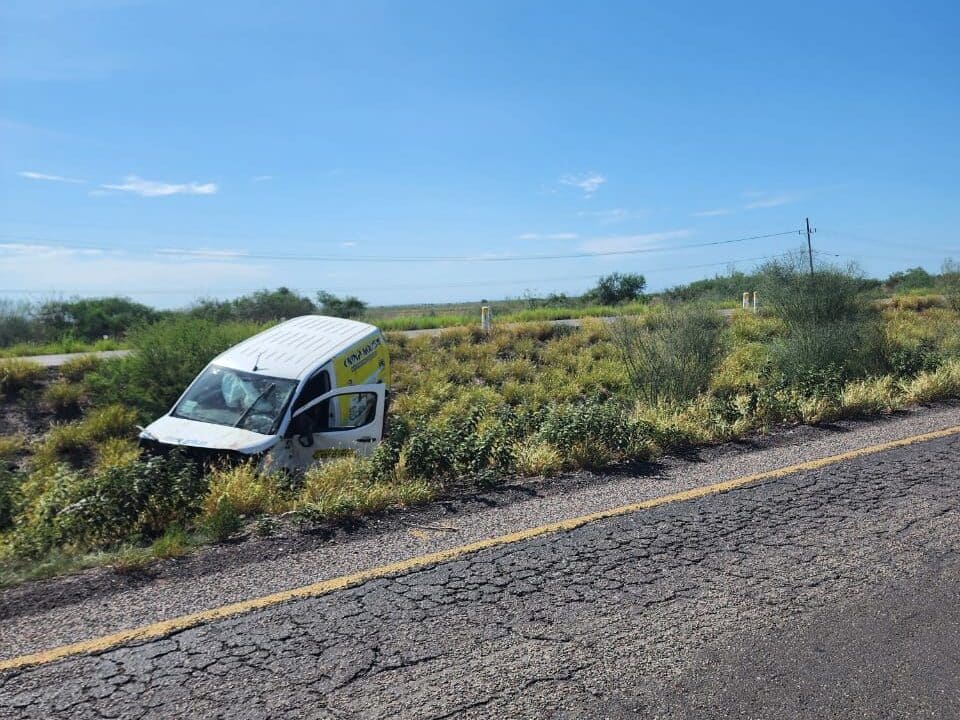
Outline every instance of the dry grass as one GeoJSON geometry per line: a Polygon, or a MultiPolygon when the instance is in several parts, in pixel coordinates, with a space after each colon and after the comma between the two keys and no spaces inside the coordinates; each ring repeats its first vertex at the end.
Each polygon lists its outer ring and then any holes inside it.
{"type": "Polygon", "coordinates": [[[960,360],[954,359],[946,362],[933,372],[921,373],[915,378],[903,384],[904,401],[909,404],[926,404],[936,401],[960,397],[960,360]]]}
{"type": "Polygon", "coordinates": [[[370,479],[370,470],[367,462],[357,457],[345,457],[320,464],[307,471],[298,504],[308,509],[312,515],[325,518],[336,519],[425,502],[435,497],[436,489],[426,481],[401,478],[402,471],[394,481],[374,481],[370,479]]]}
{"type": "Polygon", "coordinates": [[[267,513],[283,512],[291,508],[292,504],[282,491],[277,474],[259,472],[255,463],[249,462],[241,464],[213,469],[209,476],[209,489],[203,503],[202,518],[209,519],[215,515],[221,502],[227,500],[239,515],[252,516],[267,513]]]}
{"type": "Polygon", "coordinates": [[[902,403],[900,388],[892,376],[881,377],[848,383],[841,392],[840,405],[841,414],[846,417],[865,416],[890,413],[902,403]]]}
{"type": "Polygon", "coordinates": [[[0,436],[0,460],[7,461],[17,456],[26,450],[27,441],[24,435],[20,434],[14,434],[12,435],[0,436]]]}
{"type": "Polygon", "coordinates": [[[99,368],[102,362],[100,358],[92,354],[85,354],[68,360],[58,367],[59,375],[66,380],[72,382],[79,382],[89,373],[99,368]]]}
{"type": "Polygon", "coordinates": [[[524,441],[516,444],[514,450],[515,463],[517,471],[522,475],[548,477],[555,475],[563,469],[564,463],[564,457],[557,448],[547,442],[536,442],[524,441]]]}
{"type": "Polygon", "coordinates": [[[59,417],[74,415],[79,413],[81,403],[84,397],[84,390],[81,385],[60,380],[49,384],[43,393],[43,400],[53,411],[59,417]]]}
{"type": "Polygon", "coordinates": [[[33,387],[38,384],[45,374],[45,369],[35,362],[14,358],[0,360],[0,394],[14,396],[25,390],[33,387]]]}

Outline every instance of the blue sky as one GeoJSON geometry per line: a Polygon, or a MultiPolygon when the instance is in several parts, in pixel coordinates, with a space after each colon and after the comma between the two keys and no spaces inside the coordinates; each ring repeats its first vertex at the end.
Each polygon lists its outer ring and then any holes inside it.
{"type": "Polygon", "coordinates": [[[796,230],[808,214],[817,228],[815,246],[878,275],[918,263],[935,271],[946,256],[960,257],[960,141],[960,10],[952,3],[372,2],[290,3],[7,0],[2,6],[0,58],[0,288],[6,297],[120,293],[164,307],[276,285],[355,294],[375,304],[467,300],[552,292],[582,293],[597,276],[616,270],[643,272],[655,290],[800,247],[800,235],[704,247],[704,243],[796,230]],[[416,263],[364,260],[398,255],[502,259],[416,263]],[[552,260],[502,260],[529,255],[582,255],[552,260]],[[588,256],[623,249],[641,254],[588,256]]]}

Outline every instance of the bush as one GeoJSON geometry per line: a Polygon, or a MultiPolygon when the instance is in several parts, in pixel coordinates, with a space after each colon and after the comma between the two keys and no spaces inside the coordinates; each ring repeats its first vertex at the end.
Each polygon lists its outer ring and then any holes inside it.
{"type": "Polygon", "coordinates": [[[650,435],[648,426],[631,418],[618,403],[611,402],[593,402],[580,405],[568,405],[550,408],[536,436],[537,440],[544,441],[561,450],[572,464],[583,467],[602,467],[618,460],[647,457],[649,450],[648,442],[650,435]]]}
{"type": "Polygon", "coordinates": [[[942,271],[940,278],[940,285],[949,304],[955,311],[960,311],[960,262],[956,262],[952,258],[948,258],[943,264],[942,271]]]}
{"type": "Polygon", "coordinates": [[[105,361],[98,370],[88,375],[86,381],[91,399],[96,404],[119,403],[135,408],[140,421],[151,420],[166,412],[187,386],[211,359],[224,350],[259,331],[261,326],[236,323],[220,324],[198,318],[178,317],[136,329],[128,338],[135,351],[129,356],[121,359],[105,361]]]}
{"type": "Polygon", "coordinates": [[[188,552],[190,547],[190,542],[182,528],[176,525],[172,525],[165,530],[163,535],[154,542],[151,549],[153,556],[159,559],[168,559],[182,556],[188,552]]]}
{"type": "Polygon", "coordinates": [[[867,284],[853,269],[841,270],[825,266],[810,276],[798,263],[775,261],[764,266],[761,273],[761,289],[767,307],[786,324],[785,336],[777,339],[773,344],[774,364],[789,383],[800,381],[805,373],[812,371],[836,372],[849,380],[884,370],[884,347],[880,316],[863,294],[867,284]]]}
{"type": "Polygon", "coordinates": [[[810,372],[824,371],[836,374],[845,379],[854,379],[883,371],[886,367],[882,331],[878,323],[865,320],[852,319],[819,324],[797,325],[791,326],[788,336],[775,341],[771,346],[773,365],[789,384],[801,383],[810,372]]]}
{"type": "Polygon", "coordinates": [[[218,542],[223,542],[229,539],[241,530],[243,526],[243,519],[228,497],[222,496],[217,501],[212,512],[207,517],[203,525],[206,533],[214,540],[218,542]]]}
{"type": "Polygon", "coordinates": [[[25,437],[19,433],[14,435],[0,436],[0,465],[5,461],[8,461],[20,454],[25,449],[26,443],[25,437]]]}
{"type": "Polygon", "coordinates": [[[14,358],[0,360],[0,393],[9,396],[15,396],[25,389],[32,388],[43,378],[45,371],[43,367],[35,362],[14,358]]]}
{"type": "Polygon", "coordinates": [[[711,390],[724,396],[758,389],[764,382],[772,362],[772,358],[769,346],[756,342],[751,342],[735,348],[722,359],[710,382],[711,390]]]}
{"type": "Polygon", "coordinates": [[[19,505],[20,489],[23,479],[22,475],[12,470],[4,463],[0,461],[0,532],[7,530],[11,527],[19,505]]]}
{"type": "Polygon", "coordinates": [[[108,547],[145,537],[157,537],[172,523],[184,525],[198,513],[207,484],[191,462],[177,453],[164,457],[153,457],[123,466],[110,467],[95,473],[82,475],[60,467],[15,533],[14,544],[19,554],[40,555],[55,547],[69,545],[87,548],[108,547]]]}
{"type": "Polygon", "coordinates": [[[642,322],[631,318],[620,318],[612,330],[613,338],[619,349],[632,386],[637,395],[652,404],[662,401],[688,401],[706,388],[721,355],[720,336],[725,323],[718,312],[703,307],[668,307],[662,313],[652,314],[642,322]]]}
{"type": "Polygon", "coordinates": [[[132,464],[140,459],[140,449],[136,440],[120,437],[109,437],[95,444],[93,449],[95,457],[94,466],[94,471],[101,471],[114,467],[124,467],[132,464]]]}

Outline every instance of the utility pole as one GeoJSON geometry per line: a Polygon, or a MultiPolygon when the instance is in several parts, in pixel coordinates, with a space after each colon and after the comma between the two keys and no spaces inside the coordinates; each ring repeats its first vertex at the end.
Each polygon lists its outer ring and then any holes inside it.
{"type": "Polygon", "coordinates": [[[806,218],[806,234],[808,246],[808,251],[809,269],[811,277],[814,275],[814,271],[811,236],[812,232],[816,231],[811,229],[809,218],[806,218]]]}

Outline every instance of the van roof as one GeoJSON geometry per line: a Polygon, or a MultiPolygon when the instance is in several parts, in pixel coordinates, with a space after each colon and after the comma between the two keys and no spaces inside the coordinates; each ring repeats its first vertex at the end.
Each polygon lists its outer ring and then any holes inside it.
{"type": "Polygon", "coordinates": [[[274,377],[289,379],[299,379],[318,366],[324,364],[368,335],[380,331],[374,326],[366,323],[340,318],[316,315],[309,315],[295,318],[284,322],[255,335],[223,352],[212,361],[217,365],[250,372],[256,367],[258,373],[274,377]]]}

